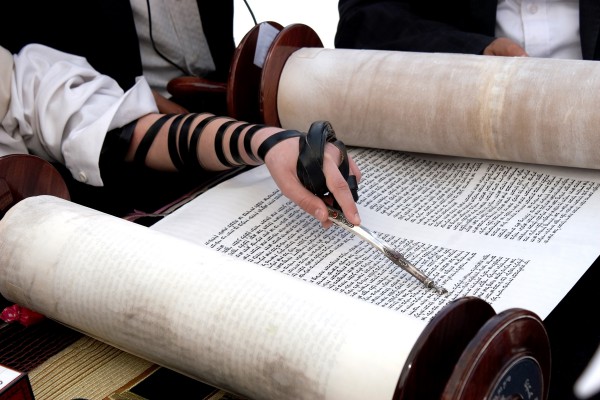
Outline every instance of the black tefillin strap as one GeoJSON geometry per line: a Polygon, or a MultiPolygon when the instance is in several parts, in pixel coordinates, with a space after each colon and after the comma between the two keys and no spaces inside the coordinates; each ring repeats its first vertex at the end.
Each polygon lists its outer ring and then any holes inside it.
{"type": "MultiPolygon", "coordinates": [[[[274,134],[262,142],[257,151],[258,160],[254,157],[255,161],[264,161],[267,153],[270,149],[280,142],[286,139],[294,137],[301,137],[305,135],[299,131],[293,130],[285,130],[274,134]]],[[[249,151],[251,152],[247,154],[252,154],[251,149],[252,148],[248,148],[247,152],[249,151]]]]}
{"type": "MultiPolygon", "coordinates": [[[[337,139],[330,123],[326,121],[319,121],[312,123],[308,133],[305,135],[298,131],[292,130],[282,131],[271,136],[262,143],[257,151],[259,158],[263,160],[269,150],[276,144],[283,140],[293,137],[300,137],[299,146],[299,156],[297,164],[297,174],[302,184],[310,191],[321,198],[325,198],[330,194],[328,189],[323,171],[324,150],[327,143],[331,143],[337,147],[341,153],[341,163],[339,166],[340,171],[347,182],[352,193],[354,200],[358,201],[358,184],[355,176],[350,174],[348,157],[346,148],[342,141],[337,139]]],[[[339,205],[333,197],[333,207],[340,209],[339,205]]]]}
{"type": "MultiPolygon", "coordinates": [[[[330,123],[326,121],[317,121],[312,124],[307,134],[300,141],[300,153],[297,164],[297,173],[300,180],[306,188],[319,197],[324,198],[330,194],[326,184],[325,176],[323,172],[324,149],[327,143],[331,143],[337,147],[341,153],[341,163],[338,168],[347,182],[352,193],[354,200],[358,201],[358,184],[355,176],[350,174],[348,157],[346,148],[343,142],[337,139],[334,131],[330,123]]],[[[334,197],[333,207],[339,209],[341,208],[334,197]]]]}

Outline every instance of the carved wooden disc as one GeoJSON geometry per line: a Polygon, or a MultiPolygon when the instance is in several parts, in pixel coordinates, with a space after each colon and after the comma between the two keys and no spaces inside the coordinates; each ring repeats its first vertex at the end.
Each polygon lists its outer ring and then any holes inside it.
{"type": "Polygon", "coordinates": [[[475,297],[464,297],[453,301],[441,310],[427,325],[415,343],[408,357],[401,374],[394,396],[394,400],[409,400],[413,399],[426,400],[439,400],[456,364],[465,349],[484,324],[495,315],[495,311],[487,302],[475,297]]]}
{"type": "Polygon", "coordinates": [[[426,327],[415,344],[406,362],[400,377],[394,399],[399,400],[417,399],[422,400],[446,400],[534,398],[544,399],[548,396],[550,373],[550,344],[543,322],[532,312],[518,308],[506,310],[497,315],[487,302],[474,297],[464,297],[454,301],[444,308],[426,327]]]}
{"type": "Polygon", "coordinates": [[[263,123],[273,126],[280,126],[277,110],[277,91],[282,70],[289,56],[295,51],[303,47],[323,47],[321,40],[313,29],[303,24],[293,24],[283,28],[280,24],[270,21],[258,24],[245,35],[236,49],[231,66],[227,87],[227,106],[229,116],[244,121],[256,123],[263,123]],[[260,34],[261,29],[269,34],[260,34]],[[273,35],[273,28],[279,32],[273,35]],[[257,60],[263,63],[257,65],[257,60]]]}
{"type": "Polygon", "coordinates": [[[279,23],[269,21],[263,22],[253,27],[243,38],[235,50],[230,68],[227,86],[227,108],[229,116],[239,120],[255,123],[263,123],[260,113],[260,88],[262,76],[262,65],[257,65],[256,60],[257,53],[267,52],[273,38],[263,36],[259,38],[259,34],[261,29],[272,32],[277,31],[281,31],[283,27],[279,23]]]}
{"type": "Polygon", "coordinates": [[[281,74],[286,63],[291,54],[301,48],[308,47],[323,47],[321,40],[315,31],[307,25],[301,24],[293,24],[285,27],[276,37],[266,58],[263,69],[262,74],[260,98],[260,111],[265,124],[273,126],[281,126],[278,113],[277,100],[278,91],[281,74]]]}
{"type": "Polygon", "coordinates": [[[59,172],[48,162],[36,156],[25,154],[13,154],[0,157],[0,218],[15,204],[24,198],[39,195],[51,195],[65,199],[70,200],[69,192],[65,182],[59,172]]]}
{"type": "Polygon", "coordinates": [[[458,361],[441,398],[446,399],[510,399],[529,398],[546,399],[548,395],[551,365],[550,342],[542,320],[531,311],[516,308],[504,311],[493,317],[483,326],[469,344],[458,361]]]}

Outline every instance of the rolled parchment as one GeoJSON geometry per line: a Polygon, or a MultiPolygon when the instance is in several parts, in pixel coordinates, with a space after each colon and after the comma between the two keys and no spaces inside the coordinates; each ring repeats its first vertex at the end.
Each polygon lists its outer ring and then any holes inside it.
{"type": "Polygon", "coordinates": [[[0,293],[10,300],[123,350],[220,388],[254,399],[391,399],[406,359],[426,323],[419,320],[209,249],[52,196],[38,196],[24,199],[11,208],[0,222],[0,293]]]}
{"type": "Polygon", "coordinates": [[[513,58],[459,54],[425,53],[370,50],[307,48],[294,51],[283,66],[277,92],[277,111],[283,128],[305,130],[315,120],[327,120],[331,122],[338,138],[352,146],[380,148],[414,152],[596,169],[600,167],[600,115],[596,109],[600,99],[600,62],[518,57],[513,58]]]}

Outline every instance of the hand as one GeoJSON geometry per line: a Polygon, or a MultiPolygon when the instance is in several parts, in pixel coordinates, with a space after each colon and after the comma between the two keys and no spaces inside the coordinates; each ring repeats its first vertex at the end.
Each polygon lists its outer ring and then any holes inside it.
{"type": "MultiPolygon", "coordinates": [[[[328,213],[325,202],[305,188],[299,180],[296,167],[299,154],[299,138],[291,138],[276,144],[269,152],[265,158],[265,163],[278,187],[286,197],[293,201],[305,211],[319,220],[324,228],[328,228],[333,224],[328,219],[328,213]]],[[[347,183],[338,168],[341,155],[339,149],[328,142],[325,148],[323,166],[327,186],[337,201],[346,217],[352,224],[360,225],[360,220],[357,207],[347,183]]],[[[360,172],[353,158],[349,157],[350,174],[355,175],[360,182],[360,172]]]]}
{"type": "Polygon", "coordinates": [[[160,113],[165,114],[185,114],[190,112],[187,109],[176,103],[168,99],[157,92],[153,90],[152,92],[156,103],[160,113]]]}
{"type": "Polygon", "coordinates": [[[527,57],[528,55],[524,49],[521,46],[510,39],[501,37],[495,40],[483,50],[483,55],[517,57],[527,57]]]}

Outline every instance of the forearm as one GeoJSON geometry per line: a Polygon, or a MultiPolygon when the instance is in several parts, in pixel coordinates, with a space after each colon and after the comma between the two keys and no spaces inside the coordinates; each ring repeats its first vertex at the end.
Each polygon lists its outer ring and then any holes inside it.
{"type": "Polygon", "coordinates": [[[165,117],[161,114],[150,114],[137,121],[125,160],[141,162],[143,157],[144,166],[158,170],[173,171],[195,167],[205,170],[218,171],[242,165],[258,165],[264,161],[258,158],[258,149],[264,140],[278,132],[282,132],[282,128],[261,126],[233,120],[226,117],[219,117],[206,113],[165,117]],[[140,147],[144,147],[143,140],[152,140],[145,157],[140,153],[140,147]],[[148,135],[155,135],[153,139],[148,138],[148,135]]]}
{"type": "Polygon", "coordinates": [[[351,222],[358,224],[360,220],[354,198],[356,183],[360,178],[360,172],[352,159],[346,153],[344,144],[336,140],[332,130],[320,131],[328,137],[317,145],[308,143],[308,137],[319,137],[296,131],[247,123],[203,113],[199,114],[172,115],[150,114],[123,128],[119,134],[121,138],[129,138],[129,146],[124,157],[126,162],[133,162],[141,166],[168,171],[178,171],[195,174],[208,170],[217,171],[244,165],[258,165],[264,162],[283,194],[321,222],[324,226],[328,226],[327,211],[323,198],[327,195],[335,199],[351,222]],[[312,185],[313,179],[322,185],[312,185]],[[351,174],[356,180],[348,179],[351,174]]]}

